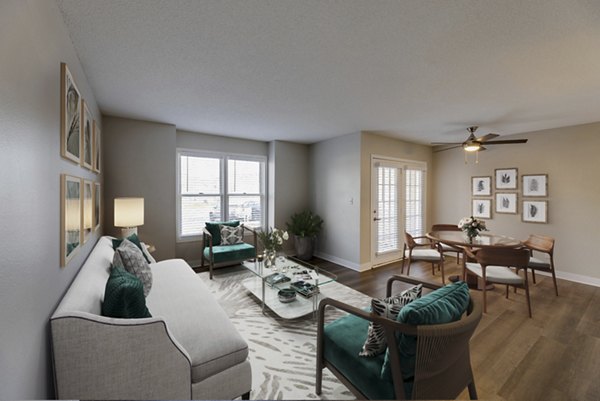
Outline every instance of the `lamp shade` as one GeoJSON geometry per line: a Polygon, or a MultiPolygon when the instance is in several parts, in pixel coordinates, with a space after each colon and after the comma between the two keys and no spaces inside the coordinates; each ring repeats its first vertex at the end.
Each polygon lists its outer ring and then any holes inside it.
{"type": "Polygon", "coordinates": [[[114,198],[114,227],[136,227],[144,224],[144,198],[114,198]]]}

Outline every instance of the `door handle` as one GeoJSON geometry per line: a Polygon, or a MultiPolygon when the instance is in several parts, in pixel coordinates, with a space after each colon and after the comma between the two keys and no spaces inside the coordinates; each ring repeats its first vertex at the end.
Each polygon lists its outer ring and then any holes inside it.
{"type": "Polygon", "coordinates": [[[382,220],[382,218],[373,218],[373,221],[378,221],[382,220]]]}

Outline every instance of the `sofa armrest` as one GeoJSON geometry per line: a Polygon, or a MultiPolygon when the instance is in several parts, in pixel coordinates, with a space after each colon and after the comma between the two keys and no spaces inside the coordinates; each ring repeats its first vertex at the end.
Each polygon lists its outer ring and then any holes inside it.
{"type": "Polygon", "coordinates": [[[52,350],[56,394],[56,399],[191,399],[191,361],[189,355],[170,333],[165,321],[158,317],[139,319],[115,319],[82,312],[74,312],[67,314],[56,315],[51,318],[52,350]]]}

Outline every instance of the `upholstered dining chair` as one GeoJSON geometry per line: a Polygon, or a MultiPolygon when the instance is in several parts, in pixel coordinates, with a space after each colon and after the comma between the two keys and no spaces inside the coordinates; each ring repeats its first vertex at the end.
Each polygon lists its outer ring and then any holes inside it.
{"type": "Polygon", "coordinates": [[[476,259],[476,262],[467,262],[464,264],[463,279],[465,279],[466,271],[469,271],[483,280],[482,290],[483,300],[483,311],[487,313],[486,287],[485,283],[506,284],[506,298],[508,298],[508,286],[525,289],[529,317],[532,318],[527,272],[530,256],[529,250],[522,248],[516,248],[500,247],[498,248],[481,248],[475,253],[467,249],[465,251],[468,258],[476,259]],[[518,274],[519,270],[524,270],[523,278],[518,274]],[[515,273],[510,267],[517,268],[515,273]]]}
{"type": "MultiPolygon", "coordinates": [[[[446,244],[440,243],[442,253],[456,253],[456,260],[457,264],[459,263],[459,259],[463,249],[456,247],[446,244]]],[[[461,231],[457,224],[435,224],[431,227],[433,232],[438,231],[461,231]]]]}
{"type": "Polygon", "coordinates": [[[323,299],[319,304],[317,333],[316,394],[321,394],[323,369],[327,368],[359,399],[454,399],[467,387],[471,399],[478,399],[470,359],[469,341],[483,315],[480,302],[472,298],[465,283],[454,283],[443,287],[433,283],[420,281],[406,276],[392,276],[387,283],[387,297],[392,295],[392,283],[423,284],[423,292],[434,290],[413,301],[401,309],[409,308],[403,316],[402,309],[397,321],[329,298],[323,299]],[[386,352],[373,357],[360,357],[359,353],[366,338],[370,321],[383,326],[388,348],[386,352]],[[325,325],[326,312],[345,312],[349,314],[325,325]]]}
{"type": "Polygon", "coordinates": [[[547,236],[532,234],[527,240],[522,242],[526,248],[530,250],[530,258],[528,266],[532,271],[532,275],[533,283],[536,284],[535,270],[537,270],[551,273],[554,285],[556,297],[558,295],[557,282],[555,273],[554,262],[554,253],[555,239],[551,237],[547,236]],[[541,259],[534,257],[534,251],[544,253],[550,255],[548,260],[541,259]]]}
{"type": "Polygon", "coordinates": [[[433,242],[428,238],[424,236],[413,237],[410,233],[405,232],[405,238],[403,254],[404,256],[401,267],[401,274],[404,274],[404,269],[405,261],[408,265],[406,275],[410,275],[410,267],[412,262],[417,261],[423,261],[431,263],[432,267],[432,274],[435,275],[435,264],[440,268],[442,277],[442,283],[445,283],[444,263],[444,259],[440,244],[433,242]],[[417,238],[419,240],[423,240],[426,242],[416,243],[417,238]]]}

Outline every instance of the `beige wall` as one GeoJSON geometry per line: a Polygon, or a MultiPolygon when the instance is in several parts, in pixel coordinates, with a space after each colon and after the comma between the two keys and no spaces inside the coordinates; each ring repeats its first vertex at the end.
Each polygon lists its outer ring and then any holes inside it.
{"type": "MultiPolygon", "coordinates": [[[[427,164],[428,171],[427,178],[427,198],[431,198],[432,190],[431,168],[432,160],[432,152],[431,147],[403,141],[381,135],[374,132],[362,132],[361,139],[360,166],[361,164],[360,177],[360,228],[360,258],[361,270],[367,269],[371,267],[371,158],[372,155],[384,156],[407,160],[423,162],[427,164]]],[[[427,202],[427,211],[426,216],[431,216],[432,202],[427,202]]],[[[427,219],[424,226],[429,227],[431,222],[427,219]]]]}
{"type": "Polygon", "coordinates": [[[524,239],[532,232],[556,237],[556,267],[558,275],[569,279],[600,284],[600,271],[597,267],[594,244],[597,240],[600,223],[600,186],[597,181],[600,176],[600,160],[597,155],[600,148],[600,123],[591,124],[524,133],[513,138],[528,138],[528,143],[523,145],[488,146],[489,150],[481,153],[479,164],[475,164],[471,161],[465,166],[463,152],[459,149],[435,153],[433,163],[433,221],[443,223],[454,223],[471,213],[471,176],[493,175],[496,168],[517,167],[519,174],[519,209],[517,215],[493,214],[487,225],[493,232],[524,239]],[[521,218],[521,174],[548,174],[549,193],[548,200],[548,224],[522,223],[521,218]]]}
{"type": "Polygon", "coordinates": [[[120,228],[114,228],[114,197],[144,197],[144,226],[138,227],[138,233],[142,241],[153,245],[157,248],[153,255],[158,261],[175,257],[175,215],[176,139],[175,126],[136,120],[105,116],[104,121],[104,166],[106,180],[104,193],[105,227],[108,234],[120,236],[120,228]]]}
{"type": "Polygon", "coordinates": [[[55,308],[99,238],[102,230],[96,230],[65,268],[60,266],[60,174],[65,173],[90,180],[103,182],[101,176],[60,157],[60,62],[66,62],[77,84],[79,90],[97,121],[102,122],[99,110],[57,6],[53,1],[3,0],[0,5],[0,210],[0,399],[52,399],[54,395],[48,321],[55,308]]]}
{"type": "Polygon", "coordinates": [[[311,198],[310,204],[312,210],[324,219],[324,228],[319,238],[316,255],[326,259],[357,270],[360,268],[360,167],[361,133],[355,133],[310,145],[309,160],[310,170],[309,174],[311,198]]]}

